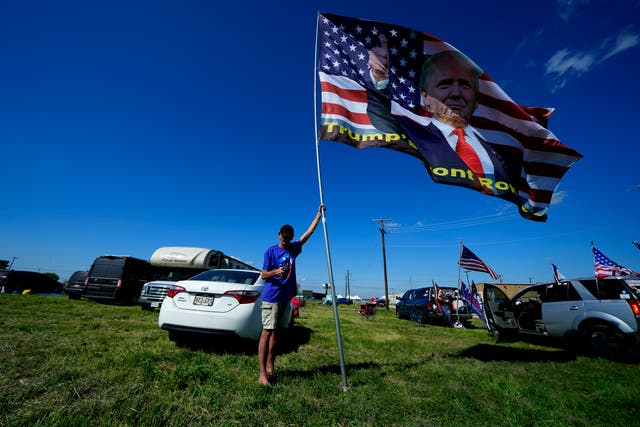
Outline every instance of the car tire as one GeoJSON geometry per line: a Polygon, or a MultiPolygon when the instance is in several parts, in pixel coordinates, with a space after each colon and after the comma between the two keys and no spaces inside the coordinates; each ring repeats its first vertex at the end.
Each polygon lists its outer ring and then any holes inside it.
{"type": "Polygon", "coordinates": [[[499,327],[495,327],[493,331],[493,335],[497,343],[498,342],[506,342],[513,341],[515,337],[516,333],[512,331],[504,329],[499,327]]]}
{"type": "Polygon", "coordinates": [[[603,324],[593,324],[586,327],[582,335],[585,341],[586,349],[590,354],[612,360],[623,360],[629,357],[633,357],[633,348],[631,340],[624,334],[615,327],[603,324]]]}
{"type": "Polygon", "coordinates": [[[459,320],[455,320],[451,322],[451,326],[456,329],[463,329],[465,328],[464,324],[460,321],[459,320]]]}
{"type": "Polygon", "coordinates": [[[169,331],[168,334],[169,340],[175,343],[179,347],[184,347],[188,345],[190,341],[189,336],[186,334],[179,332],[173,331],[169,331]]]}

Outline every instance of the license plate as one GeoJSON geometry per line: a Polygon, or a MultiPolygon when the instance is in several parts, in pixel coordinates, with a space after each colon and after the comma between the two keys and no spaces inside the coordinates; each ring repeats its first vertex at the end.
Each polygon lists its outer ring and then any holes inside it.
{"type": "Polygon", "coordinates": [[[158,302],[151,302],[150,306],[153,308],[158,308],[160,305],[160,303],[158,302]]]}
{"type": "Polygon", "coordinates": [[[195,296],[193,304],[195,305],[206,306],[212,306],[214,301],[214,297],[210,296],[195,296]]]}

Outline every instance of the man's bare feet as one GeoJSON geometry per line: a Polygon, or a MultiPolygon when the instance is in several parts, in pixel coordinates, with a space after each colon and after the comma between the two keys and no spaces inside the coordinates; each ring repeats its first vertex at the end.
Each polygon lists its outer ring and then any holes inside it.
{"type": "Polygon", "coordinates": [[[266,375],[260,375],[259,379],[259,383],[262,385],[268,386],[272,384],[271,383],[266,375]]]}

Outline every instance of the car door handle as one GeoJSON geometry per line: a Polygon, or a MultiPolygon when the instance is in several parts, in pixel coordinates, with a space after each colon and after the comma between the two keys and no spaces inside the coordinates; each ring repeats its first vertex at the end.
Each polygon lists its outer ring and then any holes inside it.
{"type": "Polygon", "coordinates": [[[579,307],[577,306],[569,306],[569,310],[574,311],[579,310],[579,307]]]}

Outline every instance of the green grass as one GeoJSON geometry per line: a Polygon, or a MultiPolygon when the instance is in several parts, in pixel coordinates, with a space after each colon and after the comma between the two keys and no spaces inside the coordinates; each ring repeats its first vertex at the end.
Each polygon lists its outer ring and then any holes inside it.
{"type": "Polygon", "coordinates": [[[347,426],[355,425],[456,426],[496,425],[501,426],[622,426],[637,425],[640,408],[638,365],[619,363],[577,355],[557,348],[523,342],[496,345],[485,329],[460,330],[430,325],[418,327],[409,321],[395,319],[393,311],[379,310],[376,321],[365,321],[354,307],[340,306],[340,317],[349,390],[343,392],[332,309],[312,303],[303,308],[285,352],[277,358],[278,383],[271,388],[258,385],[257,345],[177,347],[157,325],[157,312],[142,311],[139,307],[112,306],[51,296],[1,294],[0,307],[0,425],[13,426],[54,425],[58,426],[111,425],[172,426],[198,425],[347,426]]]}

